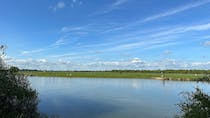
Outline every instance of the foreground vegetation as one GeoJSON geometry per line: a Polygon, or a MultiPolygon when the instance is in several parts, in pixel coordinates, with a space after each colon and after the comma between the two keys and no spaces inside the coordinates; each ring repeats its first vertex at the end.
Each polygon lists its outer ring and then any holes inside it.
{"type": "Polygon", "coordinates": [[[195,81],[210,81],[210,77],[209,75],[210,71],[206,71],[198,70],[197,71],[193,70],[170,70],[166,70],[162,71],[158,70],[154,71],[130,71],[132,70],[122,71],[117,70],[109,71],[47,71],[29,70],[22,70],[22,73],[26,75],[33,76],[52,77],[76,77],[95,78],[140,78],[153,79],[172,80],[176,80],[195,81]]]}
{"type": "Polygon", "coordinates": [[[32,89],[28,80],[25,75],[22,74],[17,67],[10,67],[5,64],[2,58],[4,55],[3,48],[5,47],[1,46],[0,47],[0,118],[58,118],[58,116],[48,116],[38,111],[38,105],[39,101],[38,98],[38,94],[36,90],[32,89]]]}
{"type": "Polygon", "coordinates": [[[184,101],[177,105],[181,108],[181,112],[179,116],[178,114],[175,118],[210,118],[210,96],[198,88],[197,87],[195,92],[185,92],[183,93],[185,100],[186,101],[184,101]]]}
{"type": "Polygon", "coordinates": [[[19,69],[15,67],[7,67],[3,61],[3,59],[2,58],[4,53],[1,53],[1,49],[3,49],[3,46],[1,46],[0,49],[0,117],[3,118],[37,118],[41,116],[39,113],[37,108],[38,102],[37,92],[31,88],[29,83],[25,77],[25,76],[19,73],[19,69]]]}
{"type": "Polygon", "coordinates": [[[37,106],[38,102],[37,95],[36,91],[30,88],[29,84],[25,77],[22,75],[18,74],[18,70],[12,67],[13,68],[5,69],[0,68],[0,111],[1,117],[6,118],[35,118],[39,117],[39,114],[37,110],[37,106]]]}

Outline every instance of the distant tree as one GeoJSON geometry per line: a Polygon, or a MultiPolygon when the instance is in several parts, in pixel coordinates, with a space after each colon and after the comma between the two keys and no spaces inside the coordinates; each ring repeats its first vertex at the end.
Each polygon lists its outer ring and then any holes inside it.
{"type": "Polygon", "coordinates": [[[16,74],[21,70],[18,68],[13,66],[9,68],[9,71],[14,74],[16,74]]]}
{"type": "Polygon", "coordinates": [[[176,116],[176,118],[210,118],[210,96],[208,94],[204,93],[198,88],[197,87],[195,92],[188,93],[190,92],[184,93],[185,101],[177,105],[181,108],[181,112],[182,112],[180,116],[176,116]]]}

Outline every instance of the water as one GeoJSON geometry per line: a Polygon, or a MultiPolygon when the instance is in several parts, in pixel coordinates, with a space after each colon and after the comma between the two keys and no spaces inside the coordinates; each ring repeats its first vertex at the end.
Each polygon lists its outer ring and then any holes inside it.
{"type": "Polygon", "coordinates": [[[210,92],[210,85],[206,83],[187,82],[173,81],[167,81],[144,79],[103,79],[73,78],[74,79],[66,78],[54,78],[32,77],[29,79],[33,87],[39,92],[39,100],[40,98],[39,109],[40,111],[49,115],[57,115],[63,118],[172,118],[175,114],[179,113],[179,109],[176,104],[180,102],[183,97],[179,94],[184,91],[193,91],[196,86],[199,86],[205,92],[210,92]]]}

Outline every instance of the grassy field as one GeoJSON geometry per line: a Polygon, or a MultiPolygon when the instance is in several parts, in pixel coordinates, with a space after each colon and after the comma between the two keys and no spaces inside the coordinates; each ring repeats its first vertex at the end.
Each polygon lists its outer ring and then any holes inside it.
{"type": "Polygon", "coordinates": [[[138,78],[151,79],[155,79],[172,80],[181,80],[192,81],[201,80],[199,79],[204,77],[204,75],[202,74],[189,74],[171,73],[163,73],[165,74],[157,73],[150,73],[132,72],[101,72],[103,71],[95,72],[80,72],[62,71],[22,71],[25,75],[34,76],[51,77],[76,77],[93,78],[138,78]]]}

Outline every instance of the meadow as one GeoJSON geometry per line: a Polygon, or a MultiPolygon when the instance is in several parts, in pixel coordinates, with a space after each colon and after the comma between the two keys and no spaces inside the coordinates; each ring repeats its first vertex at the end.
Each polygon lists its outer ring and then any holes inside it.
{"type": "Polygon", "coordinates": [[[164,72],[152,71],[20,71],[24,74],[30,76],[50,77],[62,77],[75,78],[79,77],[86,78],[135,78],[152,79],[171,80],[176,80],[195,81],[200,81],[207,76],[207,74],[201,73],[196,74],[192,72],[190,73],[177,72],[173,72],[167,71],[169,72],[163,71],[164,72]]]}

